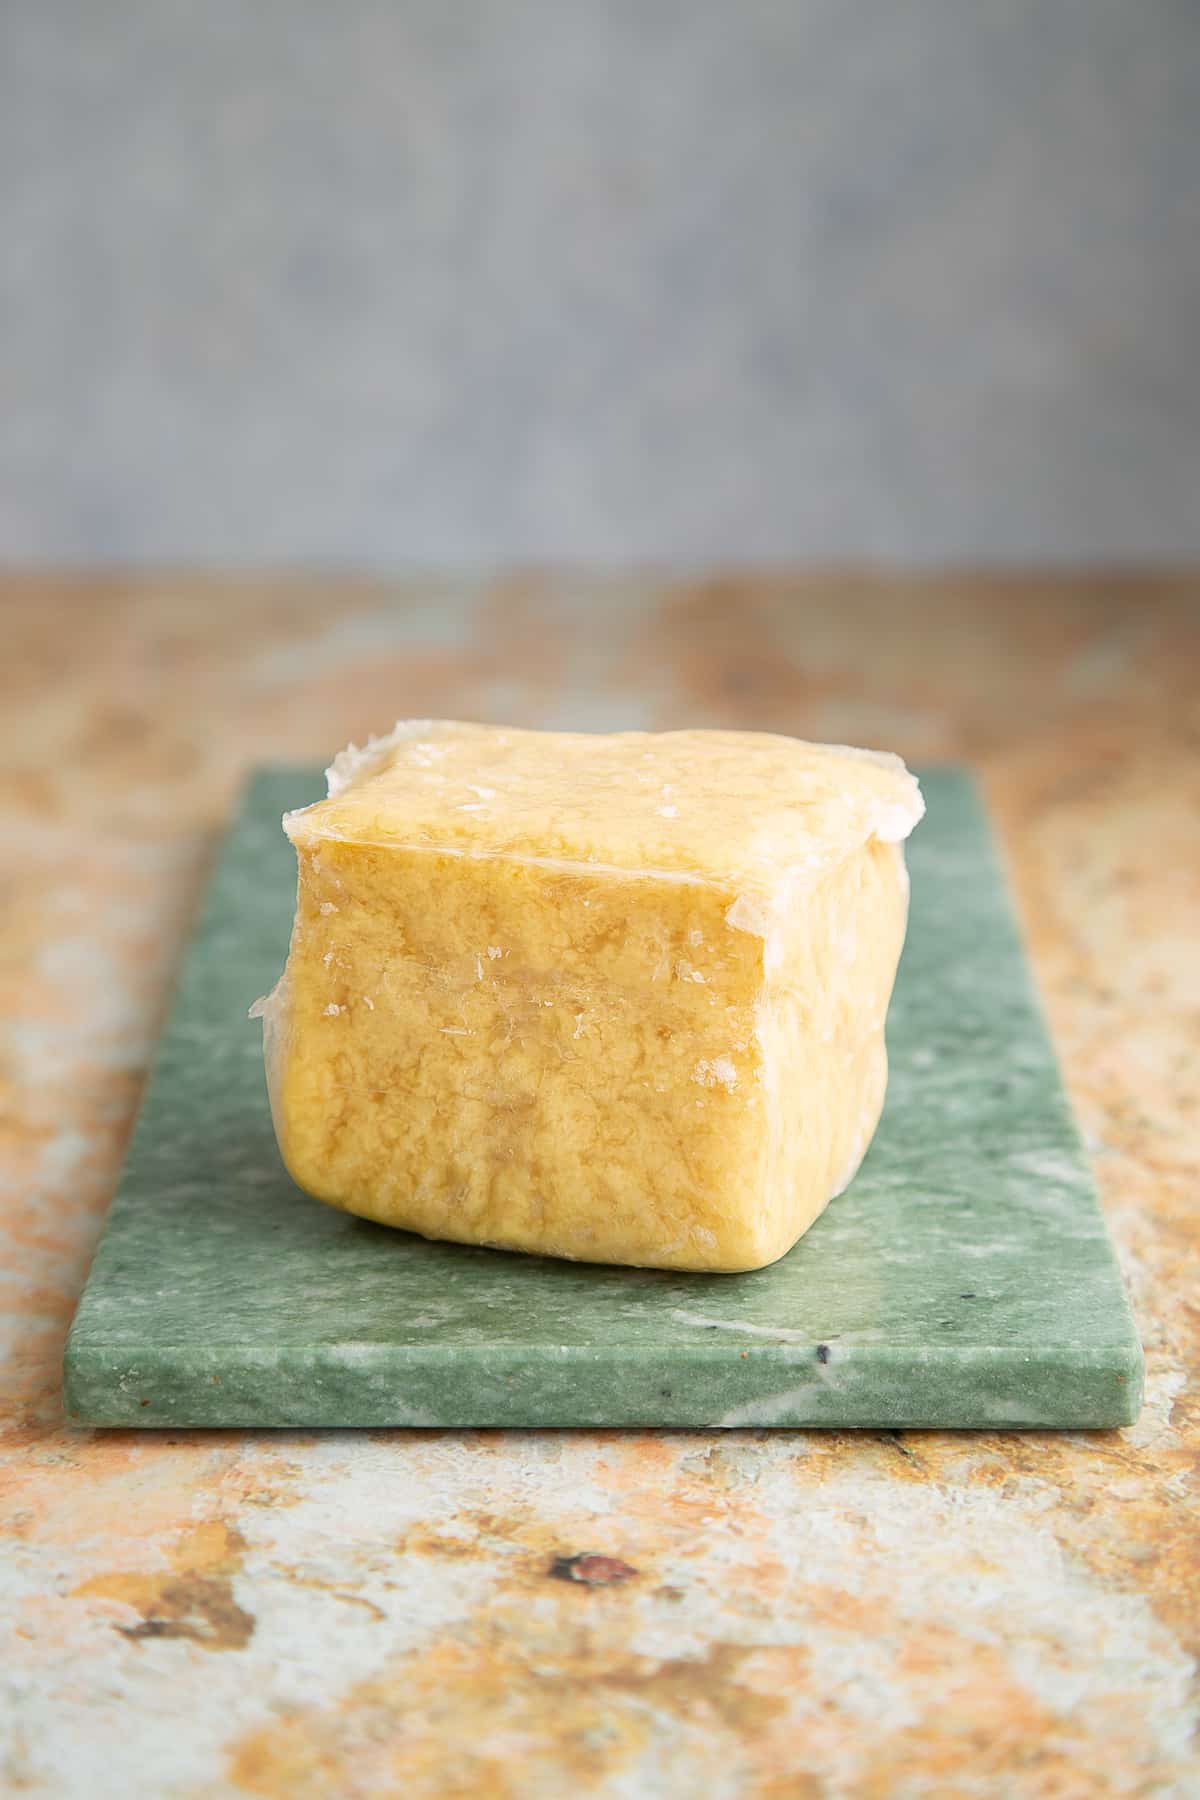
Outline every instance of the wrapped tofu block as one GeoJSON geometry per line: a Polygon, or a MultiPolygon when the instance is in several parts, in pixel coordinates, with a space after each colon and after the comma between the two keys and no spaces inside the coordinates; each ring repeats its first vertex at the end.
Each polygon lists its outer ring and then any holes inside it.
{"type": "Polygon", "coordinates": [[[886,1083],[885,1017],[905,931],[908,887],[901,844],[924,810],[916,782],[896,757],[762,734],[713,731],[595,735],[534,732],[444,721],[415,721],[333,762],[327,798],[284,819],[300,865],[297,908],[286,972],[263,1010],[272,1111],[285,1164],[302,1189],[335,1207],[425,1236],[575,1259],[702,1271],[752,1270],[784,1254],[856,1172],[880,1116],[886,1083]]]}

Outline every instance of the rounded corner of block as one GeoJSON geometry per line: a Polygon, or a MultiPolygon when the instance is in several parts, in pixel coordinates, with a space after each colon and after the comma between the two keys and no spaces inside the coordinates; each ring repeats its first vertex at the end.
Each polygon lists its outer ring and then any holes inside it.
{"type": "Polygon", "coordinates": [[[1112,1422],[1117,1428],[1133,1426],[1139,1418],[1144,1404],[1144,1355],[1140,1344],[1135,1338],[1119,1355],[1114,1373],[1115,1401],[1114,1409],[1117,1415],[1112,1422]]]}
{"type": "Polygon", "coordinates": [[[87,1380],[79,1350],[69,1340],[63,1355],[61,1378],[61,1401],[64,1420],[70,1426],[83,1426],[89,1423],[87,1399],[87,1380]]]}

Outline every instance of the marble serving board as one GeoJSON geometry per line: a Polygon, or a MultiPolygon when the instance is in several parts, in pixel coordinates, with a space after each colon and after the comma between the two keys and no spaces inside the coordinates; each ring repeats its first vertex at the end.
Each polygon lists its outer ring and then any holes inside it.
{"type": "Polygon", "coordinates": [[[251,781],[222,853],[190,950],[123,1175],[67,1345],[64,1399],[74,1420],[104,1426],[265,1426],[1100,1427],[1132,1422],[1141,1401],[1141,1352],[1039,1009],[976,788],[962,770],[924,771],[928,816],[911,841],[912,919],[889,1022],[891,1076],[885,1117],[859,1176],[784,1260],[755,1274],[694,1276],[567,1263],[425,1241],[342,1215],[304,1196],[283,1170],[274,1141],[251,1002],[274,983],[287,949],[295,867],[279,816],[323,791],[317,770],[263,771],[251,781]]]}

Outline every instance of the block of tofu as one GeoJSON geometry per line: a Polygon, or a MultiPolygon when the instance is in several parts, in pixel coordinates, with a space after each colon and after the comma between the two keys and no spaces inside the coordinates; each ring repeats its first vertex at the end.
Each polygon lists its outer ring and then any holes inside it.
{"type": "Polygon", "coordinates": [[[343,1210],[430,1237],[575,1259],[711,1272],[755,1269],[783,1255],[855,1173],[877,1125],[886,1087],[885,1017],[906,927],[908,887],[901,844],[924,810],[916,782],[896,757],[763,734],[704,730],[606,735],[546,733],[446,721],[412,721],[331,765],[327,798],[284,819],[299,862],[298,901],[286,971],[262,1009],[272,1110],[285,1165],[306,1192],[343,1210]]]}

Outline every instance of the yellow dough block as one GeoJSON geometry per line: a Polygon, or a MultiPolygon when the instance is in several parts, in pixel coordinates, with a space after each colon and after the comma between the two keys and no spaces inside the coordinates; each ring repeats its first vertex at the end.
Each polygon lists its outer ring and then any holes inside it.
{"type": "Polygon", "coordinates": [[[271,1102],[283,1158],[308,1194],[353,1213],[432,1237],[578,1259],[705,1271],[751,1270],[783,1255],[855,1173],[878,1122],[886,1086],[885,1017],[906,926],[908,886],[901,843],[924,811],[915,779],[891,756],[752,733],[699,731],[601,736],[523,731],[444,721],[415,721],[333,762],[328,798],[284,819],[299,861],[298,905],[286,971],[263,1011],[271,1102]]]}

